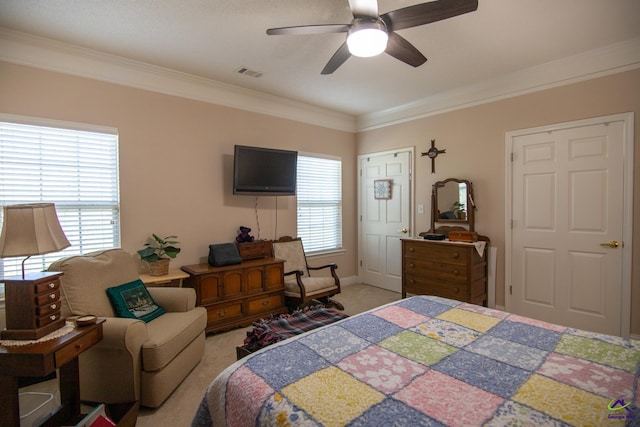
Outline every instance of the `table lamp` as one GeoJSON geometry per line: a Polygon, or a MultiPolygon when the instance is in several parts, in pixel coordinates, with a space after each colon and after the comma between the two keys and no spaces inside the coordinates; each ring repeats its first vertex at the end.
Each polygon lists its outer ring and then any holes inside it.
{"type": "Polygon", "coordinates": [[[27,256],[22,262],[22,276],[0,279],[5,284],[6,328],[0,335],[4,339],[34,340],[60,328],[64,325],[60,309],[60,277],[63,273],[55,272],[42,272],[25,274],[25,262],[29,257],[58,251],[71,246],[60,225],[53,202],[4,206],[3,211],[3,225],[0,237],[0,258],[27,256]]]}

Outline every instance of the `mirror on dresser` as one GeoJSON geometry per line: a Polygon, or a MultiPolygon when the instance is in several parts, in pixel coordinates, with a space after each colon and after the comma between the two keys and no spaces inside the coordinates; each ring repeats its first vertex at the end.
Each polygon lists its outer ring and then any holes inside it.
{"type": "Polygon", "coordinates": [[[441,233],[447,235],[450,230],[462,230],[475,231],[474,218],[475,203],[473,196],[473,187],[471,181],[454,178],[449,178],[442,181],[438,181],[433,184],[432,191],[432,203],[431,226],[430,233],[441,233]]]}

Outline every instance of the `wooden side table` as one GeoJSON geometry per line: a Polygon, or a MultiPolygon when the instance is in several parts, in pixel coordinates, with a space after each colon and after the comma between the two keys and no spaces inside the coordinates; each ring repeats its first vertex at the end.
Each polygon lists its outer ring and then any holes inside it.
{"type": "Polygon", "coordinates": [[[141,281],[147,286],[173,286],[182,287],[183,279],[189,278],[189,274],[188,274],[181,270],[170,270],[167,275],[158,276],[154,276],[146,274],[141,274],[140,277],[141,281]]]}
{"type": "Polygon", "coordinates": [[[20,420],[18,390],[18,378],[22,376],[29,377],[44,377],[59,369],[59,376],[60,397],[62,406],[42,425],[48,426],[74,425],[82,418],[80,401],[79,368],[78,356],[102,339],[103,335],[102,326],[106,319],[98,319],[96,324],[76,328],[71,332],[61,337],[39,343],[19,346],[0,346],[0,426],[20,426],[20,420]]]}

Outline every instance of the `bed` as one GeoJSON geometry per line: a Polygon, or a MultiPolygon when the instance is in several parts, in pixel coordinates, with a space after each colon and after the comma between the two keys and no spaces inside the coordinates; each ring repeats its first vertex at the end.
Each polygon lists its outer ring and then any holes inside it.
{"type": "Polygon", "coordinates": [[[563,327],[488,308],[437,297],[415,296],[388,304],[269,346],[231,365],[211,382],[192,421],[192,426],[344,426],[569,426],[640,425],[639,397],[640,341],[599,334],[563,327]]]}

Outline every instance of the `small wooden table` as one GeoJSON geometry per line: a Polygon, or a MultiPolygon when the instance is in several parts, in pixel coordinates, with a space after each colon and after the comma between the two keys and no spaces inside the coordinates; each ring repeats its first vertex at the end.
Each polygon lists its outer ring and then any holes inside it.
{"type": "Polygon", "coordinates": [[[98,319],[96,324],[76,328],[71,332],[61,337],[39,343],[19,346],[0,346],[0,426],[20,426],[20,420],[18,390],[18,377],[44,377],[59,369],[59,381],[61,406],[42,426],[75,425],[82,417],[81,412],[78,356],[102,339],[103,335],[102,326],[106,319],[98,319]]]}
{"type": "Polygon", "coordinates": [[[140,277],[141,281],[147,286],[173,286],[182,287],[183,279],[189,278],[189,274],[188,274],[181,270],[170,270],[168,274],[160,276],[156,276],[145,274],[141,274],[140,277]]]}

